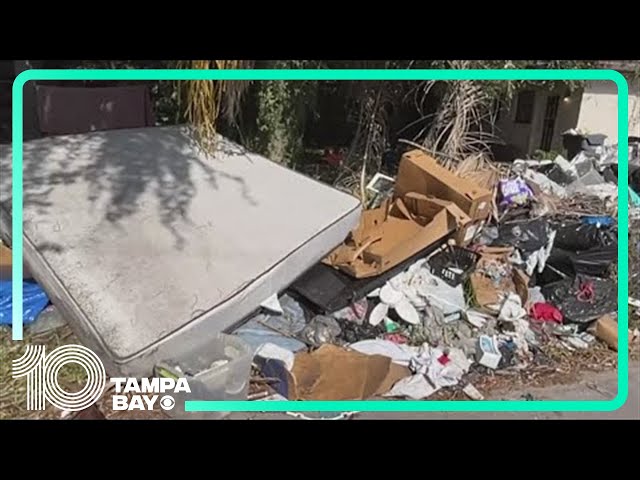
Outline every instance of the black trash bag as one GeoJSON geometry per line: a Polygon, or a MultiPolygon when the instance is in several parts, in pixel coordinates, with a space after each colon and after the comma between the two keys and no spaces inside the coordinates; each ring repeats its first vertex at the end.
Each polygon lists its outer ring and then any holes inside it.
{"type": "Polygon", "coordinates": [[[563,270],[558,269],[547,260],[546,266],[542,272],[535,271],[530,281],[531,285],[542,287],[559,282],[569,277],[573,278],[573,275],[569,275],[563,270]]]}
{"type": "Polygon", "coordinates": [[[525,252],[534,252],[547,245],[550,230],[548,221],[544,219],[537,219],[533,220],[512,222],[505,222],[498,227],[499,236],[493,243],[494,246],[512,246],[525,252]]]}
{"type": "Polygon", "coordinates": [[[617,250],[617,229],[614,227],[599,227],[596,225],[579,222],[568,223],[557,226],[557,232],[553,247],[573,252],[580,252],[598,248],[609,247],[614,246],[617,250]]]}
{"type": "Polygon", "coordinates": [[[558,248],[553,249],[547,261],[547,265],[571,277],[581,274],[600,277],[607,277],[610,271],[610,267],[617,262],[617,246],[595,249],[580,252],[573,252],[558,248]]]}
{"type": "Polygon", "coordinates": [[[579,275],[572,279],[567,279],[542,287],[542,292],[547,302],[555,306],[562,312],[565,322],[581,324],[586,325],[609,313],[617,311],[617,284],[614,280],[597,278],[585,275],[579,275]],[[588,295],[590,290],[593,295],[588,295]]]}
{"type": "Polygon", "coordinates": [[[618,258],[617,245],[612,248],[595,249],[583,252],[578,252],[572,256],[573,269],[576,274],[581,274],[604,277],[608,275],[611,266],[617,263],[618,258]]]}

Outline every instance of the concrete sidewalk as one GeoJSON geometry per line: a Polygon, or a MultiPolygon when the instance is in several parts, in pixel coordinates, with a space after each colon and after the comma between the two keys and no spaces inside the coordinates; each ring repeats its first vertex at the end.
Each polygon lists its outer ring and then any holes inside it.
{"type": "MultiPolygon", "coordinates": [[[[611,412],[365,412],[356,414],[353,419],[391,419],[414,420],[426,419],[435,420],[466,419],[470,420],[487,419],[502,419],[506,420],[525,419],[640,419],[640,362],[629,362],[629,391],[627,401],[621,409],[611,412]]],[[[511,392],[494,392],[489,399],[521,399],[522,395],[529,394],[533,396],[535,400],[604,400],[616,398],[617,390],[617,370],[600,373],[590,373],[583,375],[578,383],[541,388],[533,388],[511,392]]],[[[227,419],[250,419],[255,420],[278,419],[295,419],[289,415],[278,413],[250,413],[238,412],[230,415],[227,419]]]]}

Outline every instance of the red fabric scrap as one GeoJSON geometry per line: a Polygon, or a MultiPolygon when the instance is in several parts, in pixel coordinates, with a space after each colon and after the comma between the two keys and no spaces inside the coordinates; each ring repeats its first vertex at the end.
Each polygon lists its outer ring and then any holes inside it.
{"type": "Polygon", "coordinates": [[[451,361],[449,357],[445,354],[443,354],[437,359],[440,364],[442,365],[446,365],[451,361]]]}
{"type": "Polygon", "coordinates": [[[563,322],[563,316],[561,312],[556,308],[554,306],[547,303],[538,302],[533,305],[530,310],[530,315],[533,319],[537,321],[541,321],[554,322],[560,324],[563,322]]]}

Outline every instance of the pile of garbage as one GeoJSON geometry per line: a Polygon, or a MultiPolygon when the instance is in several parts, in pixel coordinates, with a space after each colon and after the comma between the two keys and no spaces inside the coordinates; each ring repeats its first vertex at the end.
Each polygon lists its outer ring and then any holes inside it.
{"type": "MultiPolygon", "coordinates": [[[[203,398],[222,399],[352,400],[376,397],[424,399],[454,386],[476,401],[485,397],[469,380],[469,374],[528,369],[549,344],[570,351],[585,351],[602,341],[615,351],[618,343],[617,306],[617,145],[580,149],[569,161],[560,155],[554,160],[516,160],[497,183],[483,184],[450,171],[420,149],[407,152],[402,157],[396,179],[380,174],[367,187],[374,194],[349,237],[281,294],[265,300],[260,310],[229,335],[220,335],[215,352],[201,355],[206,376],[171,363],[160,370],[202,379],[203,398]],[[249,388],[250,369],[259,377],[260,389],[249,388]],[[211,398],[213,377],[222,398],[211,398]]],[[[60,317],[41,288],[34,281],[25,292],[25,323],[29,329],[46,324],[59,325],[60,317]]],[[[10,252],[5,248],[0,298],[0,324],[10,324],[10,252]]],[[[640,222],[640,202],[630,181],[630,221],[640,222]]],[[[630,147],[630,176],[640,171],[640,156],[630,147]]],[[[640,257],[640,239],[629,245],[640,257]]]]}
{"type": "Polygon", "coordinates": [[[617,351],[617,146],[581,151],[569,161],[560,156],[552,161],[518,160],[497,184],[486,187],[458,176],[440,166],[436,160],[419,150],[404,153],[394,187],[363,212],[360,224],[341,245],[279,297],[275,296],[264,302],[262,311],[233,333],[251,345],[255,352],[254,362],[269,387],[254,398],[301,400],[342,400],[381,397],[424,399],[454,385],[472,399],[481,400],[484,395],[468,381],[470,371],[524,370],[535,363],[539,353],[549,345],[572,351],[588,350],[600,341],[617,351]]]}

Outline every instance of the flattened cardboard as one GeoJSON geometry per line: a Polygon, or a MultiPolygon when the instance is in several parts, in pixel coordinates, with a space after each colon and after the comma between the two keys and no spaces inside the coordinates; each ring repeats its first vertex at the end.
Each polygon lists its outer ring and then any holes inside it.
{"type": "MultiPolygon", "coordinates": [[[[0,281],[7,281],[11,280],[12,276],[12,253],[11,249],[0,243],[0,281]]],[[[23,264],[23,279],[31,279],[31,275],[25,264],[23,264]]]]}
{"type": "Polygon", "coordinates": [[[523,306],[527,304],[528,298],[528,285],[529,279],[527,275],[517,268],[513,268],[512,278],[503,278],[497,286],[493,280],[487,277],[479,271],[483,264],[487,262],[496,260],[506,262],[513,250],[513,247],[486,247],[479,252],[482,255],[477,264],[476,270],[469,277],[470,283],[476,303],[481,310],[494,313],[498,311],[500,305],[505,294],[512,293],[516,293],[521,298],[523,306]]]}
{"type": "Polygon", "coordinates": [[[382,395],[390,391],[395,384],[400,380],[411,375],[412,374],[409,368],[392,362],[389,369],[388,373],[384,380],[380,385],[378,389],[375,393],[376,397],[382,395]]]}
{"type": "Polygon", "coordinates": [[[363,400],[371,397],[393,380],[397,373],[396,369],[391,376],[391,358],[379,355],[367,355],[330,344],[325,344],[312,353],[303,352],[296,354],[294,365],[291,374],[293,381],[293,387],[290,391],[290,400],[363,400]]]}
{"type": "Polygon", "coordinates": [[[481,187],[472,181],[460,177],[438,164],[436,160],[420,150],[412,150],[403,155],[400,164],[395,187],[395,196],[402,197],[411,192],[415,192],[424,194],[453,202],[474,221],[487,219],[491,212],[493,195],[491,191],[481,187]]]}
{"type": "Polygon", "coordinates": [[[469,222],[469,218],[454,203],[411,192],[403,199],[396,198],[393,202],[387,201],[379,208],[363,212],[359,226],[353,231],[348,239],[325,258],[324,263],[335,267],[356,278],[365,278],[381,274],[427,247],[437,242],[462,225],[469,222]]]}

